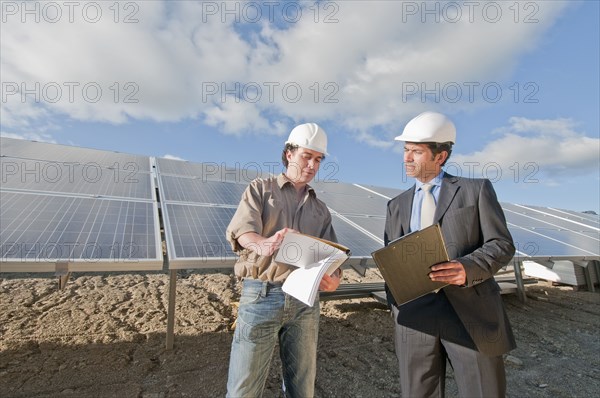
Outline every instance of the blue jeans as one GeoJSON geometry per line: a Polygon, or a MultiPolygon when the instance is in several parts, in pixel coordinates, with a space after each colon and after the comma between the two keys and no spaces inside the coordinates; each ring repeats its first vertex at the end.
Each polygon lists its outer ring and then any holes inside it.
{"type": "Polygon", "coordinates": [[[264,388],[275,346],[279,343],[279,352],[282,364],[284,396],[289,397],[313,397],[316,372],[316,354],[320,309],[318,300],[312,308],[281,291],[281,283],[271,283],[246,278],[243,283],[236,327],[232,343],[227,388],[227,397],[233,398],[248,397],[261,397],[264,388]]]}

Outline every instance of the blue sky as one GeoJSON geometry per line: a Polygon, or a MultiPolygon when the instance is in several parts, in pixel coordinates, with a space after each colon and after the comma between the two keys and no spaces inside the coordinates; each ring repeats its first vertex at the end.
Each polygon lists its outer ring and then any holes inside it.
{"type": "Polygon", "coordinates": [[[501,201],[600,212],[599,39],[600,10],[598,1],[449,2],[351,1],[319,2],[218,2],[172,1],[76,2],[2,1],[0,47],[2,92],[1,135],[153,156],[166,156],[197,162],[212,162],[240,167],[279,161],[283,142],[295,124],[312,121],[322,124],[329,136],[329,154],[319,178],[405,189],[413,183],[402,174],[402,145],[393,141],[410,118],[427,109],[446,113],[457,125],[458,137],[448,170],[459,175],[491,178],[501,201]]]}

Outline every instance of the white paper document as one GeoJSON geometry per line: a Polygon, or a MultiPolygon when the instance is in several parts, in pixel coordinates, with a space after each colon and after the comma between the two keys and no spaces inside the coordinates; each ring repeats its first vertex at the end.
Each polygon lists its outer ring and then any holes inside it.
{"type": "Polygon", "coordinates": [[[325,274],[330,275],[347,260],[351,251],[342,245],[306,235],[295,233],[287,233],[276,256],[275,261],[299,267],[287,277],[282,287],[283,291],[308,305],[313,306],[316,298],[321,280],[325,274]]]}

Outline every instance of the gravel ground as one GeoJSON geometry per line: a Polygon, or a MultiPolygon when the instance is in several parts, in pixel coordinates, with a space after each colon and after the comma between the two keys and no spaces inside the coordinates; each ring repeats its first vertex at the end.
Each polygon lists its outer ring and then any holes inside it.
{"type": "MultiPolygon", "coordinates": [[[[2,397],[211,397],[224,396],[232,330],[239,293],[235,278],[228,272],[202,273],[195,271],[180,271],[177,286],[175,342],[173,351],[164,349],[168,301],[168,275],[164,273],[102,274],[80,274],[71,279],[64,290],[57,290],[57,280],[48,275],[3,274],[0,280],[0,389],[2,397]]],[[[509,397],[596,397],[600,392],[600,294],[539,282],[527,287],[528,302],[523,305],[515,295],[504,295],[504,301],[515,332],[518,348],[505,357],[509,397]]],[[[389,310],[372,298],[322,302],[316,390],[318,397],[401,397],[392,336],[393,328],[389,310]]],[[[279,359],[274,355],[264,397],[280,397],[279,359]]],[[[351,271],[345,273],[346,282],[373,281],[380,277],[370,269],[364,278],[351,271]]],[[[447,396],[456,396],[456,386],[448,369],[447,396]]]]}

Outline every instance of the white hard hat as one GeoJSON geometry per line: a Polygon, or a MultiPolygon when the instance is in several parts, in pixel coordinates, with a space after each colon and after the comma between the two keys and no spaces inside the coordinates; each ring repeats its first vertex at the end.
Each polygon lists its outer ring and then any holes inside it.
{"type": "Polygon", "coordinates": [[[290,144],[320,152],[324,155],[327,155],[327,137],[325,131],[315,123],[306,123],[297,126],[292,130],[285,144],[290,144]]]}
{"type": "Polygon", "coordinates": [[[456,129],[453,123],[444,115],[439,113],[427,111],[420,114],[408,122],[400,136],[395,137],[395,140],[409,142],[432,142],[441,143],[450,142],[454,144],[456,140],[456,129]]]}

